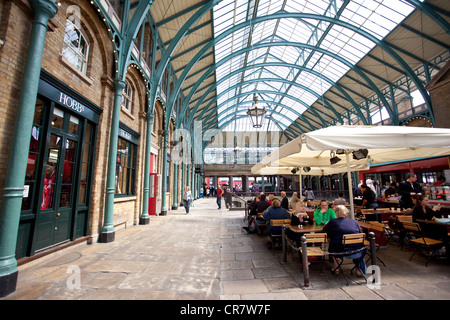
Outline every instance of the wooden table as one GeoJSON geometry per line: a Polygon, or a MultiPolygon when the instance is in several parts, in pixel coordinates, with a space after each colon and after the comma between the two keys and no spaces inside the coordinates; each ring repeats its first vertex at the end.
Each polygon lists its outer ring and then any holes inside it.
{"type": "MultiPolygon", "coordinates": [[[[385,208],[386,209],[376,209],[372,212],[366,212],[363,214],[367,217],[368,216],[373,216],[378,217],[378,221],[380,222],[383,221],[387,221],[391,215],[392,216],[403,215],[404,213],[403,211],[397,210],[393,210],[385,208]]],[[[373,218],[375,219],[369,219],[372,220],[377,220],[377,218],[373,218]]]]}
{"type": "Polygon", "coordinates": [[[366,234],[367,236],[369,232],[373,232],[375,234],[375,238],[379,241],[377,241],[381,248],[387,246],[387,243],[385,233],[384,231],[373,230],[371,224],[367,222],[359,221],[358,222],[358,223],[361,228],[366,230],[366,234]]]}
{"type": "Polygon", "coordinates": [[[288,226],[289,229],[294,232],[304,234],[304,233],[319,232],[323,231],[323,225],[318,225],[314,224],[312,225],[306,225],[301,228],[300,228],[296,225],[292,225],[288,226]]]}

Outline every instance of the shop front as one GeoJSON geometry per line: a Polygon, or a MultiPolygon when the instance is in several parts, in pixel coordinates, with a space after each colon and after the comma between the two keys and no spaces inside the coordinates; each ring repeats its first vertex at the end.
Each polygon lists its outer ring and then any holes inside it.
{"type": "Polygon", "coordinates": [[[16,253],[17,259],[29,256],[53,246],[88,235],[88,229],[90,210],[90,198],[92,183],[92,169],[94,165],[94,157],[97,126],[102,109],[42,69],[29,149],[16,253]]]}

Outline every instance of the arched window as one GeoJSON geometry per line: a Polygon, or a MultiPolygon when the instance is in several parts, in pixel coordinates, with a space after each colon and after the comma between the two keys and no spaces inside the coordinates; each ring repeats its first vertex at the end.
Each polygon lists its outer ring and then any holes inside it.
{"type": "Polygon", "coordinates": [[[88,59],[89,47],[89,43],[86,37],[81,29],[68,19],[66,20],[66,24],[62,54],[63,57],[77,69],[84,74],[86,74],[88,59]]]}
{"type": "Polygon", "coordinates": [[[124,89],[123,90],[122,95],[122,99],[121,104],[123,108],[124,108],[131,113],[132,113],[133,92],[133,90],[128,81],[126,81],[126,84],[124,89]]]}

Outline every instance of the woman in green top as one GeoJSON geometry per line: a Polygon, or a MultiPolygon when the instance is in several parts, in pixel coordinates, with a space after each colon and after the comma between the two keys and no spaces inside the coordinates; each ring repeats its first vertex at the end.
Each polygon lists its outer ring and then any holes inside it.
{"type": "Polygon", "coordinates": [[[325,224],[331,219],[337,218],[335,213],[334,210],[328,207],[328,201],[326,200],[322,200],[320,201],[320,205],[314,212],[314,222],[318,225],[325,224]]]}

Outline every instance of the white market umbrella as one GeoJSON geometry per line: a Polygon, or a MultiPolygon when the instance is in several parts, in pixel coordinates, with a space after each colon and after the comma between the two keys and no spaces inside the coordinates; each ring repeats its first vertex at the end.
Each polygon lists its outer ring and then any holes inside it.
{"type": "MultiPolygon", "coordinates": [[[[347,172],[349,171],[345,162],[344,164],[339,166],[309,167],[309,171],[305,172],[304,167],[299,166],[293,167],[282,167],[266,166],[254,169],[254,166],[251,170],[253,174],[266,175],[291,175],[293,169],[298,169],[296,174],[299,175],[299,190],[302,191],[302,175],[310,175],[317,176],[330,175],[347,172]]],[[[354,164],[350,166],[350,171],[358,171],[369,170],[370,166],[368,161],[362,161],[358,164],[354,164]]],[[[329,156],[328,159],[329,162],[329,156]]]]}
{"type": "MultiPolygon", "coordinates": [[[[346,162],[350,163],[350,154],[354,151],[366,148],[368,152],[367,156],[371,164],[393,161],[405,160],[437,156],[450,155],[450,129],[400,126],[332,126],[303,134],[302,139],[308,149],[317,151],[332,150],[344,150],[346,157],[346,162]]],[[[353,195],[351,184],[350,176],[348,173],[352,219],[354,214],[353,208],[353,195]]]]}
{"type": "Polygon", "coordinates": [[[251,168],[251,172],[255,174],[268,175],[280,174],[285,175],[292,175],[291,169],[299,168],[296,174],[300,175],[300,191],[302,188],[302,175],[313,175],[317,176],[328,175],[353,171],[367,170],[370,168],[368,159],[355,160],[353,159],[347,163],[343,161],[331,165],[330,160],[330,150],[309,150],[302,141],[302,137],[299,137],[284,145],[265,157],[251,168]],[[310,168],[307,173],[305,168],[310,168]]]}

